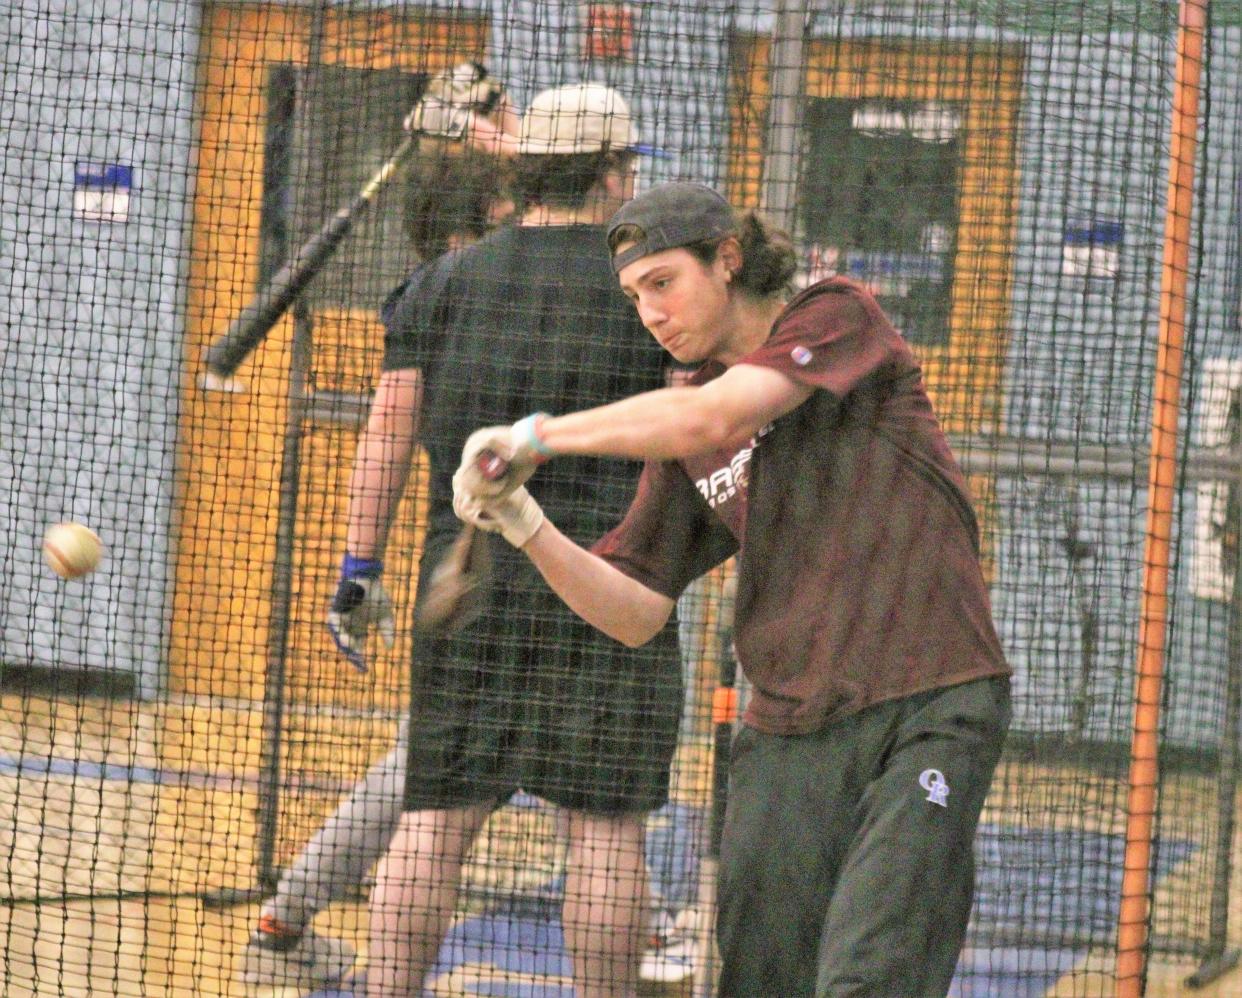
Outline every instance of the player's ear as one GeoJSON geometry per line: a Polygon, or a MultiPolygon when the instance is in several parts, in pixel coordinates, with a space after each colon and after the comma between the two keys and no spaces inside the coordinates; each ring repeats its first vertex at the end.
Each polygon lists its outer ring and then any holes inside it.
{"type": "Polygon", "coordinates": [[[602,181],[605,192],[610,198],[623,200],[628,199],[627,183],[628,172],[621,169],[616,162],[611,162],[603,172],[602,181]]]}
{"type": "Polygon", "coordinates": [[[717,266],[721,268],[726,276],[726,281],[731,281],[742,269],[744,258],[739,240],[733,236],[728,236],[720,244],[717,250],[716,259],[717,266]]]}
{"type": "Polygon", "coordinates": [[[628,154],[604,153],[605,158],[601,168],[601,185],[608,197],[629,200],[633,195],[633,183],[635,172],[636,157],[628,154]]]}

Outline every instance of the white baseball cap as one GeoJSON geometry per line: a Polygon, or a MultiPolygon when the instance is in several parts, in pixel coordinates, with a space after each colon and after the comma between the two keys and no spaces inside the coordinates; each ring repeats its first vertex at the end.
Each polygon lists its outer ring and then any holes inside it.
{"type": "Polygon", "coordinates": [[[652,147],[634,144],[634,122],[627,102],[614,90],[599,83],[582,83],[543,90],[532,100],[521,120],[518,153],[533,155],[562,155],[600,152],[605,150],[658,154],[652,147]]]}

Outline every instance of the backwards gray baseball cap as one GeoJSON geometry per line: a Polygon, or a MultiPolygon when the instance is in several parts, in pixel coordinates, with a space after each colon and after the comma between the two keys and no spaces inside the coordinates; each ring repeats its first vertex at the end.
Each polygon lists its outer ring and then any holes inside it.
{"type": "Polygon", "coordinates": [[[642,230],[643,235],[638,241],[612,257],[612,268],[615,273],[642,257],[670,249],[736,234],[738,229],[735,213],[727,201],[713,188],[699,183],[669,182],[654,187],[622,206],[609,222],[606,236],[611,247],[613,233],[623,226],[632,225],[642,230]]]}

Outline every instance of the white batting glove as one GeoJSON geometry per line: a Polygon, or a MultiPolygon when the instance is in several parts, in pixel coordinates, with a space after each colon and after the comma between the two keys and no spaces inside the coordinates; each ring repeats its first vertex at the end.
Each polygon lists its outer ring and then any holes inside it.
{"type": "Polygon", "coordinates": [[[430,96],[452,104],[467,106],[481,113],[489,113],[499,102],[504,92],[503,86],[495,79],[490,76],[487,67],[480,62],[466,61],[430,78],[427,83],[423,96],[430,96]]]}
{"type": "Polygon", "coordinates": [[[425,97],[416,104],[403,121],[403,128],[408,132],[456,141],[463,139],[471,123],[472,112],[469,107],[450,103],[434,97],[425,97]]]}
{"type": "Polygon", "coordinates": [[[503,97],[503,89],[498,82],[492,79],[483,65],[475,62],[465,62],[446,72],[433,77],[428,82],[423,96],[402,122],[405,131],[452,140],[461,140],[467,134],[473,114],[490,114],[498,108],[503,97]]]}
{"type": "Polygon", "coordinates": [[[553,456],[554,452],[541,441],[538,434],[538,425],[545,415],[538,413],[527,417],[510,426],[494,426],[475,431],[467,440],[463,448],[461,463],[458,470],[463,489],[480,498],[500,497],[523,485],[534,473],[538,466],[553,456]],[[503,471],[497,471],[492,460],[493,454],[507,465],[503,471]]]}
{"type": "Polygon", "coordinates": [[[520,549],[526,545],[543,524],[545,516],[541,508],[525,487],[521,486],[503,497],[483,498],[473,494],[461,486],[460,472],[453,477],[454,491],[453,508],[458,518],[487,532],[498,532],[513,547],[520,549]]]}
{"type": "Polygon", "coordinates": [[[327,626],[338,648],[351,664],[362,673],[368,671],[364,654],[367,638],[372,625],[376,626],[386,647],[391,648],[395,642],[395,623],[391,600],[379,579],[380,563],[369,559],[356,559],[347,555],[342,570],[342,576],[327,616],[327,626]]]}

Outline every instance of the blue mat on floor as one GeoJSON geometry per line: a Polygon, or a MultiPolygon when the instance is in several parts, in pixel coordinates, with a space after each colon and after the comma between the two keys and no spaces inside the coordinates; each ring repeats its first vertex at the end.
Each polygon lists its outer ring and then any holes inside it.
{"type": "MultiPolygon", "coordinates": [[[[1106,946],[1115,932],[1124,850],[1124,837],[1071,830],[1044,830],[992,824],[980,826],[976,847],[979,868],[975,907],[965,948],[950,994],[956,998],[1038,998],[1085,956],[1087,941],[1106,946]]],[[[510,998],[572,998],[569,961],[565,952],[557,907],[545,894],[541,900],[512,899],[485,914],[457,922],[443,945],[435,971],[436,977],[459,971],[464,994],[510,998]],[[461,969],[479,965],[510,975],[510,980],[470,980],[474,975],[461,969]]],[[[696,897],[702,811],[672,804],[652,818],[647,845],[653,883],[662,896],[679,906],[696,897]]],[[[1163,876],[1195,851],[1192,842],[1163,840],[1158,852],[1157,877],[1163,876]]],[[[354,998],[365,992],[361,976],[332,989],[315,992],[314,998],[354,998]]]]}
{"type": "MultiPolygon", "coordinates": [[[[545,904],[517,904],[497,909],[484,916],[468,918],[456,924],[443,944],[433,977],[440,977],[458,971],[460,976],[457,982],[464,994],[510,998],[574,998],[574,990],[569,981],[571,966],[565,950],[559,917],[554,905],[545,904]],[[475,976],[467,968],[482,964],[486,971],[475,976]],[[502,974],[510,976],[509,980],[500,979],[502,974]]],[[[365,994],[365,973],[361,973],[336,987],[315,992],[313,998],[356,998],[365,994]]]]}
{"type": "MultiPolygon", "coordinates": [[[[978,870],[975,903],[965,949],[950,994],[956,998],[1038,998],[1086,955],[1088,943],[1109,946],[1115,937],[1125,846],[1124,836],[1070,830],[1035,829],[991,824],[980,826],[976,839],[978,870]]],[[[1163,840],[1160,844],[1156,866],[1158,879],[1195,851],[1192,842],[1163,840]]]]}

